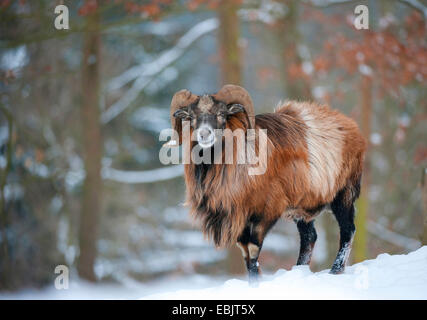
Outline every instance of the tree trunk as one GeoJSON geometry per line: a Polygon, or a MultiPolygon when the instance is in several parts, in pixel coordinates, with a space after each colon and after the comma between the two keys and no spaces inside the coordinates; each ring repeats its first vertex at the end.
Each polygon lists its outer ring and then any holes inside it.
{"type": "Polygon", "coordinates": [[[78,272],[81,278],[91,281],[96,281],[96,277],[94,271],[94,265],[97,252],[96,245],[98,225],[98,216],[100,211],[101,201],[101,191],[102,187],[101,174],[102,140],[100,122],[99,93],[100,37],[99,25],[100,19],[99,13],[95,12],[87,17],[87,28],[84,35],[82,72],[82,107],[81,111],[82,121],[84,163],[86,174],[83,190],[82,208],[80,219],[79,241],[80,253],[78,264],[78,272]]]}
{"type": "Polygon", "coordinates": [[[7,288],[9,285],[10,268],[9,249],[9,244],[7,236],[8,227],[9,223],[7,205],[5,195],[5,191],[7,183],[7,179],[9,174],[12,169],[13,140],[13,117],[10,111],[3,106],[0,106],[0,110],[4,115],[7,121],[8,129],[8,138],[5,155],[7,163],[1,175],[0,186],[1,190],[0,199],[0,231],[1,235],[0,239],[1,243],[0,262],[0,275],[1,273],[0,282],[0,288],[7,288]]]}
{"type": "Polygon", "coordinates": [[[368,257],[367,250],[367,239],[368,235],[366,226],[368,217],[369,207],[369,197],[370,173],[369,156],[371,128],[372,106],[372,79],[368,76],[362,76],[360,85],[362,102],[361,109],[361,130],[368,144],[368,152],[365,159],[364,169],[362,179],[361,193],[359,198],[356,203],[357,209],[355,225],[356,225],[356,232],[353,244],[353,262],[359,262],[364,260],[368,257]]]}
{"type": "MultiPolygon", "coordinates": [[[[220,56],[221,78],[221,85],[228,84],[232,84],[241,85],[241,71],[240,52],[238,44],[239,36],[239,20],[237,14],[238,5],[237,5],[235,0],[222,0],[218,8],[218,13],[220,24],[218,34],[218,43],[220,56]]],[[[226,262],[227,271],[231,274],[242,274],[245,272],[245,268],[241,252],[235,244],[234,246],[228,250],[226,262]]]]}
{"type": "Polygon", "coordinates": [[[422,192],[422,197],[424,214],[423,231],[422,237],[421,239],[422,245],[427,245],[427,168],[423,168],[422,180],[421,184],[422,192]]]}
{"type": "Polygon", "coordinates": [[[241,84],[241,73],[240,52],[238,44],[239,36],[239,20],[237,14],[238,5],[237,5],[235,0],[222,0],[218,8],[218,12],[220,24],[218,33],[219,41],[220,59],[222,80],[222,84],[230,84],[228,83],[239,85],[241,84]]]}
{"type": "Polygon", "coordinates": [[[295,70],[302,70],[302,60],[298,52],[298,45],[300,41],[300,36],[298,28],[299,18],[299,4],[297,0],[288,1],[282,0],[287,9],[287,13],[277,22],[277,33],[278,43],[280,47],[282,58],[282,68],[284,77],[285,91],[288,99],[312,100],[311,86],[307,77],[301,72],[294,73],[295,70]]]}

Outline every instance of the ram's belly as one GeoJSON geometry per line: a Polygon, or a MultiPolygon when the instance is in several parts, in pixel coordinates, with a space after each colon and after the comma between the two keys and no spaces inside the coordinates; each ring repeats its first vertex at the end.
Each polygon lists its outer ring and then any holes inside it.
{"type": "Polygon", "coordinates": [[[300,208],[290,208],[288,209],[287,209],[283,212],[282,217],[283,218],[290,221],[294,220],[298,220],[302,219],[306,221],[309,221],[315,218],[320,212],[310,213],[300,208]]]}

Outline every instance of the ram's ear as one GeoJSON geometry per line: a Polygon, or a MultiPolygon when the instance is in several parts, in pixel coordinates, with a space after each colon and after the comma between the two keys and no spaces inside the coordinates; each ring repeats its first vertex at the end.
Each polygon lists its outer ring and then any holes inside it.
{"type": "Polygon", "coordinates": [[[242,112],[245,112],[245,109],[243,105],[239,104],[230,104],[227,106],[228,110],[227,112],[229,116],[230,115],[231,115],[242,112]]]}
{"type": "Polygon", "coordinates": [[[175,112],[173,115],[174,117],[184,119],[184,118],[188,118],[189,117],[188,108],[184,107],[186,108],[181,108],[176,111],[175,112]]]}

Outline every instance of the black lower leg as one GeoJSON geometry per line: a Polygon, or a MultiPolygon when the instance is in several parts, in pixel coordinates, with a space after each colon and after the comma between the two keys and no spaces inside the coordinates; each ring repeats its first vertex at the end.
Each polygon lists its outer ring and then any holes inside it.
{"type": "Polygon", "coordinates": [[[330,273],[334,274],[338,274],[343,272],[347,261],[351,251],[351,247],[353,238],[355,231],[355,227],[354,222],[355,212],[354,203],[352,202],[349,204],[344,201],[345,198],[342,193],[341,196],[339,193],[336,198],[331,204],[331,208],[336,218],[339,225],[340,231],[340,247],[338,253],[334,262],[331,269],[330,273]]]}
{"type": "Polygon", "coordinates": [[[253,284],[257,283],[259,278],[260,272],[259,264],[258,260],[264,238],[269,229],[273,226],[276,220],[267,222],[268,221],[262,221],[259,216],[253,215],[249,220],[247,225],[238,240],[239,245],[242,250],[243,256],[244,256],[249,277],[249,282],[253,284]]]}
{"type": "Polygon", "coordinates": [[[251,232],[252,226],[248,225],[238,240],[238,245],[242,251],[242,254],[246,263],[246,265],[249,277],[249,283],[254,283],[258,281],[259,275],[259,266],[258,259],[261,247],[260,243],[253,236],[251,232]]]}
{"type": "Polygon", "coordinates": [[[317,239],[317,234],[314,225],[314,221],[306,222],[302,220],[296,221],[297,226],[300,236],[300,249],[298,258],[297,265],[306,265],[310,264],[312,253],[313,248],[317,239]]]}
{"type": "Polygon", "coordinates": [[[256,283],[259,279],[260,272],[259,268],[259,264],[258,260],[261,247],[256,244],[252,243],[248,243],[248,251],[249,255],[247,261],[247,267],[249,278],[249,282],[252,283],[256,283]]]}
{"type": "Polygon", "coordinates": [[[250,282],[258,278],[259,268],[257,258],[253,258],[254,250],[251,241],[251,231],[252,227],[249,223],[245,228],[238,240],[237,244],[240,248],[247,268],[250,282]],[[249,248],[252,252],[252,256],[250,255],[249,248]]]}

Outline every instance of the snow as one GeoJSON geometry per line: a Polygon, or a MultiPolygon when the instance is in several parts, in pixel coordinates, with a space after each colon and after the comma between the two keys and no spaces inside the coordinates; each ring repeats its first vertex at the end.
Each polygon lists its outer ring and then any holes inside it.
{"type": "MultiPolygon", "coordinates": [[[[209,286],[217,285],[225,279],[196,275],[189,277],[177,278],[171,277],[156,281],[150,281],[145,283],[141,283],[136,281],[125,281],[125,284],[94,284],[79,280],[70,282],[68,289],[59,290],[55,289],[54,285],[41,289],[27,289],[14,293],[0,292],[0,300],[89,300],[93,299],[112,300],[118,300],[137,299],[142,296],[160,292],[164,292],[169,291],[174,288],[200,289],[209,286]]],[[[71,274],[70,279],[74,278],[71,274]]]]}
{"type": "Polygon", "coordinates": [[[427,299],[427,245],[406,255],[396,255],[382,254],[373,260],[369,260],[347,267],[345,273],[340,275],[330,275],[327,270],[315,273],[311,272],[308,266],[294,266],[291,271],[279,270],[273,275],[265,276],[256,288],[250,287],[246,281],[235,279],[229,280],[220,286],[198,290],[181,290],[146,296],[142,299],[237,299],[287,299],[427,299]]]}
{"type": "Polygon", "coordinates": [[[132,125],[136,128],[143,130],[150,130],[158,135],[164,128],[168,128],[171,126],[169,116],[170,110],[159,106],[152,105],[142,107],[135,111],[129,119],[132,125]]]}
{"type": "Polygon", "coordinates": [[[253,299],[257,300],[262,299],[427,299],[427,245],[415,251],[405,255],[397,255],[381,254],[375,259],[366,261],[347,267],[345,273],[340,275],[330,275],[327,270],[315,273],[311,272],[308,266],[295,266],[289,271],[281,269],[272,275],[264,275],[258,287],[250,287],[246,280],[233,279],[225,282],[223,278],[201,275],[178,277],[173,276],[160,280],[143,283],[128,279],[121,284],[92,284],[77,280],[70,276],[70,287],[65,290],[56,290],[53,285],[40,290],[34,289],[28,289],[13,293],[0,293],[0,300],[9,299],[136,299],[176,299],[180,300],[193,299],[201,300],[206,299],[253,299]]]}
{"type": "Polygon", "coordinates": [[[259,4],[259,8],[254,8],[242,9],[238,10],[238,14],[240,19],[247,21],[258,21],[262,22],[266,24],[272,24],[279,18],[284,16],[288,10],[287,7],[280,3],[274,1],[268,0],[262,0],[259,4]]]}
{"type": "Polygon", "coordinates": [[[117,90],[121,88],[131,81],[135,80],[131,88],[117,101],[101,115],[101,119],[104,124],[109,122],[129,106],[138,96],[145,87],[152,83],[153,79],[157,76],[169,66],[180,58],[184,54],[191,44],[204,35],[216,30],[219,24],[217,18],[210,18],[196,24],[180,38],[175,46],[159,55],[155,60],[148,63],[143,63],[133,67],[111,80],[107,87],[107,91],[117,90]]]}
{"type": "Polygon", "coordinates": [[[27,50],[25,46],[19,46],[21,47],[5,50],[0,59],[0,69],[5,70],[14,70],[16,71],[21,68],[25,66],[28,62],[28,57],[27,50]]]}
{"type": "Polygon", "coordinates": [[[167,167],[143,171],[126,171],[105,167],[102,170],[102,175],[104,179],[113,180],[113,181],[131,184],[145,183],[149,183],[167,180],[175,178],[183,175],[184,169],[183,165],[176,165],[167,167]]]}

